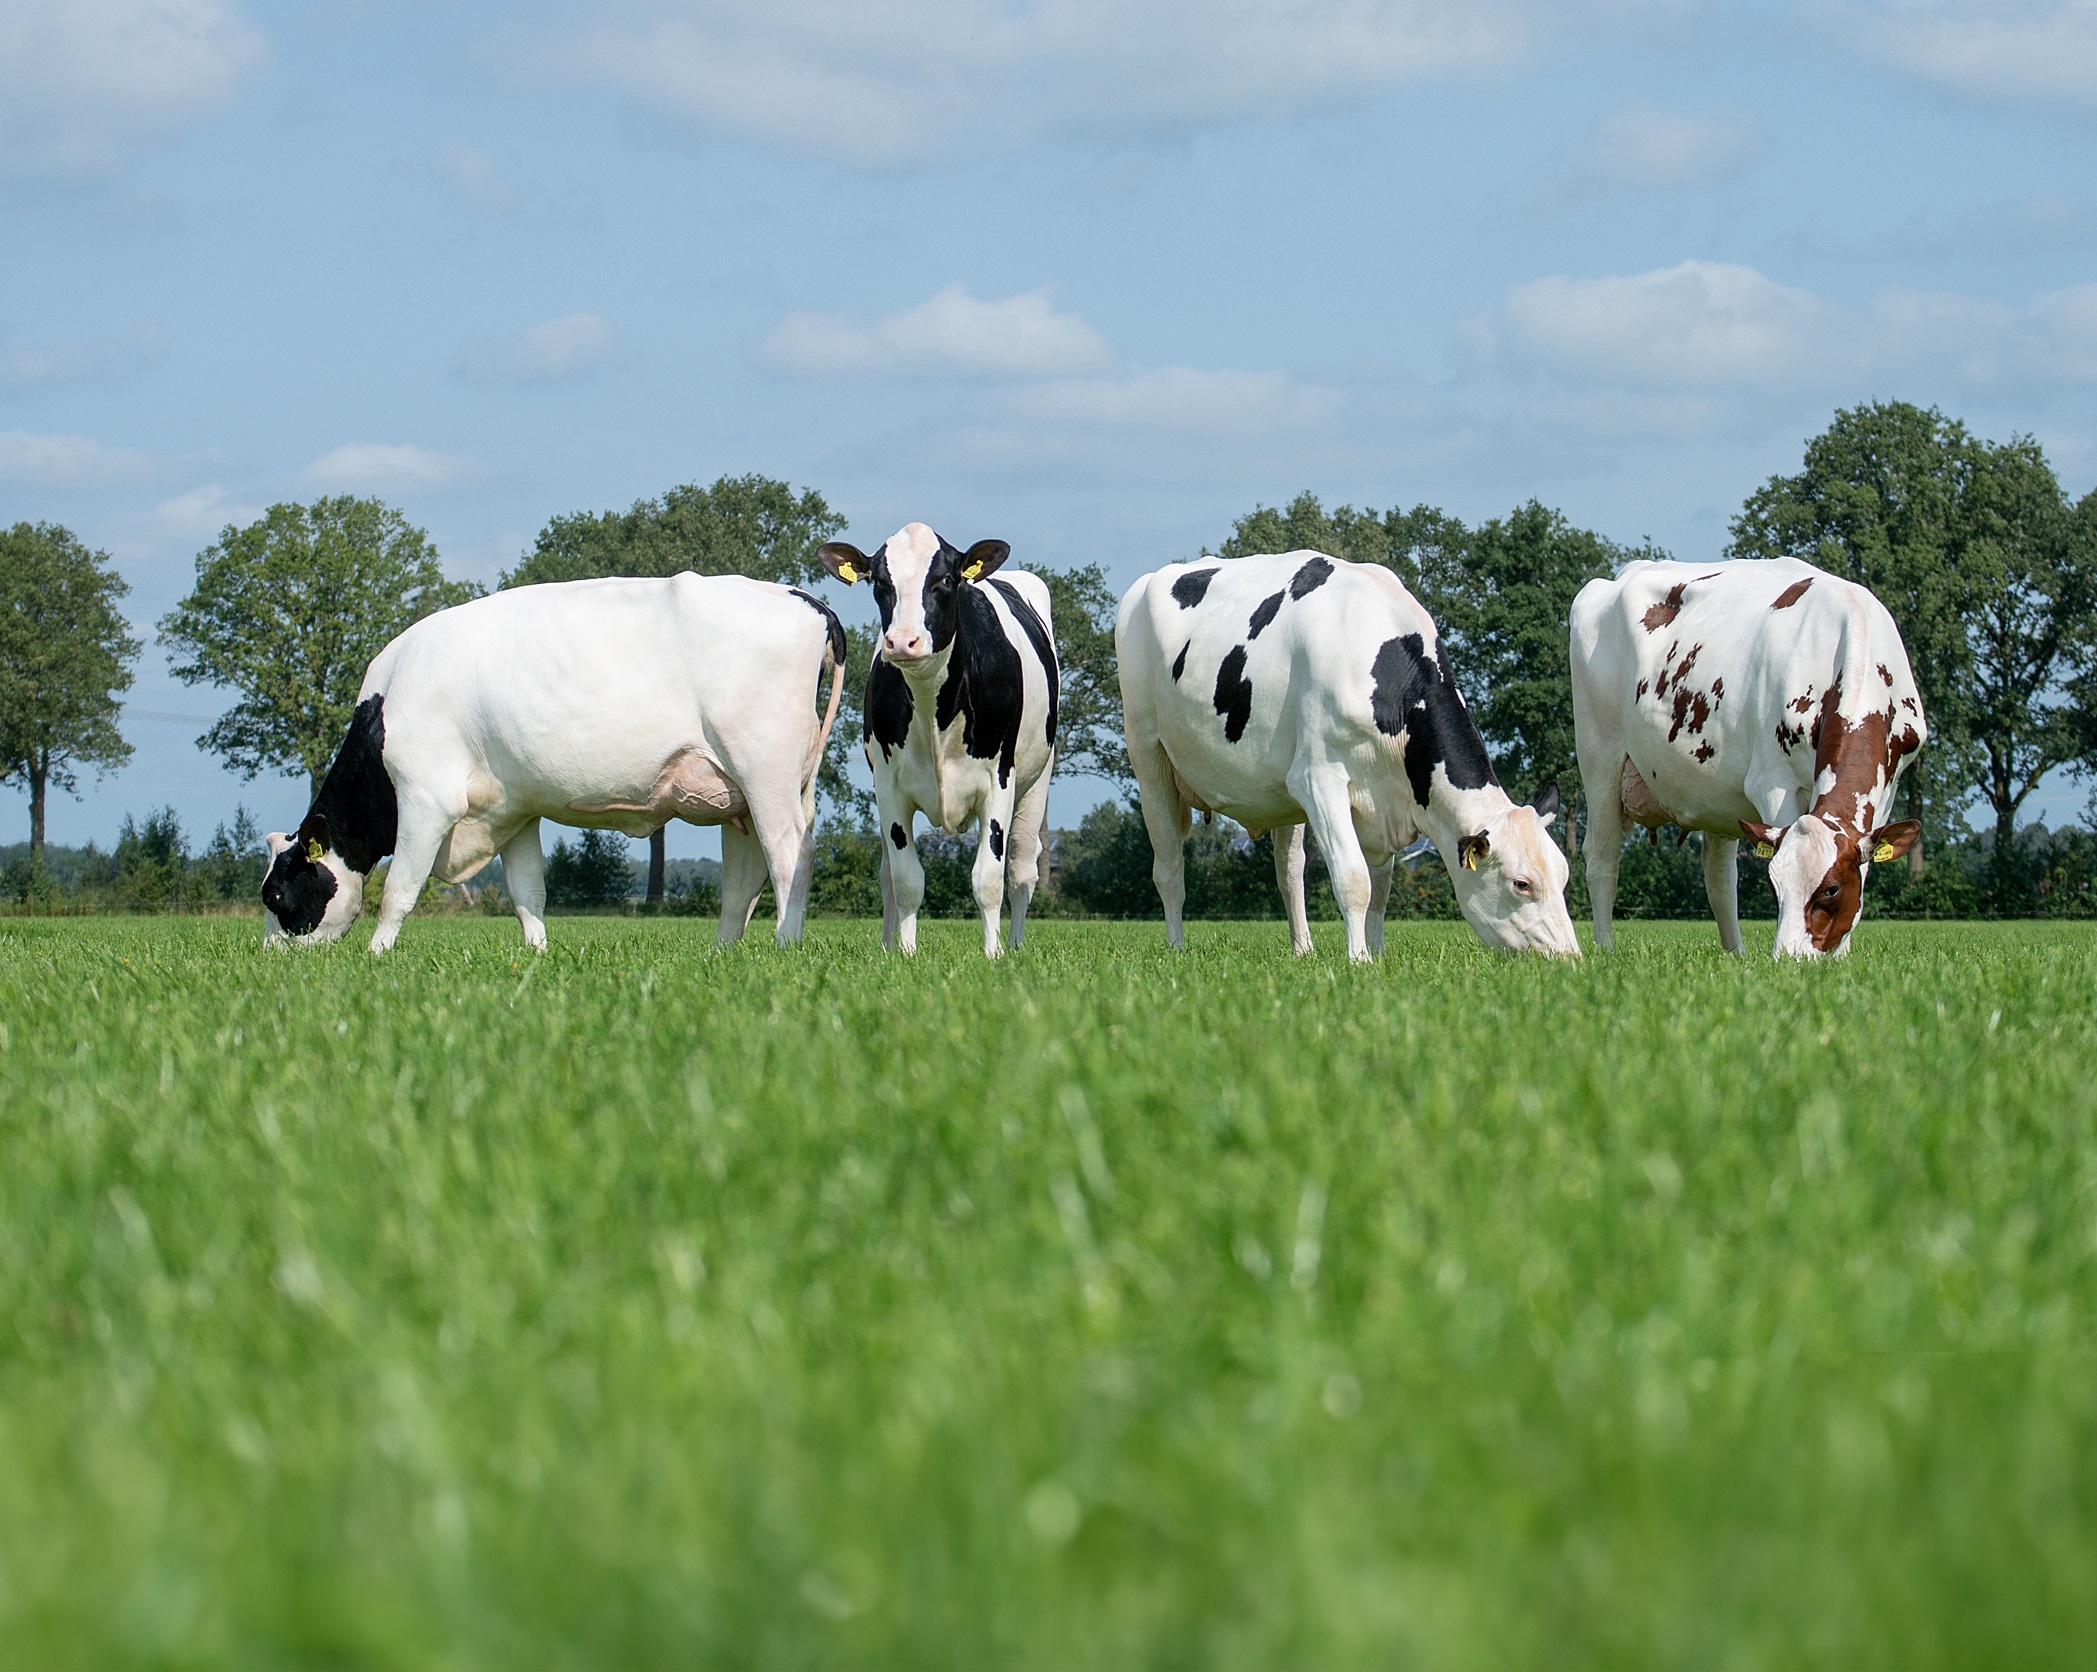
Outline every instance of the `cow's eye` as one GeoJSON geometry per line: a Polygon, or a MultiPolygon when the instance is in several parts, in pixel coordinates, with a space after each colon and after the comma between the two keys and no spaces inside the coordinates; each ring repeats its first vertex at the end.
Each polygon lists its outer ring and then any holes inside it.
{"type": "Polygon", "coordinates": [[[1534,886],[1529,880],[1522,878],[1515,878],[1512,884],[1515,891],[1525,897],[1532,896],[1534,892],[1534,886]]]}

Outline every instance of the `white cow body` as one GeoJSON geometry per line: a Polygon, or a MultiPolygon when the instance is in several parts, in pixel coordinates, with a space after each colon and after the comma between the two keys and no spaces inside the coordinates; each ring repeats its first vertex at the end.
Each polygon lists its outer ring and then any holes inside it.
{"type": "MultiPolygon", "coordinates": [[[[778,939],[799,938],[812,858],[814,775],[839,701],[843,633],[820,600],[785,587],[739,577],[684,574],[666,579],[611,579],[514,588],[429,616],[402,633],[373,659],[360,692],[360,719],[376,717],[379,754],[397,806],[397,834],[372,951],[389,948],[429,875],[460,881],[499,855],[528,943],[544,947],[541,819],[646,836],[671,819],[723,828],[721,941],[738,939],[769,871],[778,903],[778,939]],[[821,671],[833,670],[827,715],[815,710],[821,671]]],[[[375,818],[376,782],[357,793],[356,727],[311,813],[331,825],[375,818]]],[[[358,882],[354,832],[335,829],[318,860],[358,882]]],[[[313,938],[335,939],[356,915],[336,905],[313,938]]]]}
{"type": "Polygon", "coordinates": [[[1228,814],[1256,832],[1277,829],[1277,870],[1297,952],[1311,950],[1302,904],[1302,845],[1295,827],[1308,822],[1327,860],[1346,921],[1349,955],[1360,960],[1381,949],[1383,909],[1396,856],[1419,835],[1431,837],[1446,862],[1465,917],[1490,946],[1579,955],[1563,902],[1566,862],[1546,833],[1550,809],[1518,806],[1496,784],[1481,739],[1443,662],[1434,622],[1394,574],[1303,551],[1170,566],[1138,580],[1121,601],[1116,636],[1127,743],[1138,783],[1171,945],[1183,944],[1184,838],[1192,809],[1228,814]]]}
{"type": "Polygon", "coordinates": [[[1621,844],[1627,824],[1674,824],[1703,833],[1707,892],[1727,951],[1739,951],[1736,855],[1743,831],[1775,852],[1770,873],[1780,901],[1778,956],[1845,951],[1868,865],[1906,851],[1916,837],[1912,821],[1888,822],[1899,774],[1928,735],[1917,688],[1895,623],[1869,591],[1795,559],[1697,564],[1635,562],[1614,580],[1589,582],[1571,611],[1571,668],[1578,752],[1589,810],[1585,848],[1598,944],[1608,947],[1621,844]]]}
{"type": "Polygon", "coordinates": [[[918,813],[946,832],[981,826],[971,885],[982,915],[985,956],[999,957],[1001,900],[1010,893],[1012,947],[1020,945],[1038,868],[1055,744],[1059,681],[1048,588],[1036,575],[1000,571],[1010,546],[985,540],[962,553],[920,522],[895,533],[870,557],[844,542],[826,544],[819,554],[841,580],[871,580],[884,629],[866,692],[863,744],[873,773],[883,845],[884,946],[913,954],[925,882],[913,835],[918,813]]]}

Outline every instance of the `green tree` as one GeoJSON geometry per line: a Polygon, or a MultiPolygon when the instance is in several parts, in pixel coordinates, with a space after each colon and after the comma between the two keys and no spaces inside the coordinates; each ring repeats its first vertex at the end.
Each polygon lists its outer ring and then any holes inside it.
{"type": "Polygon", "coordinates": [[[162,639],[175,653],[171,669],[184,683],[230,686],[241,699],[197,742],[249,778],[265,770],[305,773],[315,794],[349,726],[365,670],[377,652],[415,620],[478,594],[476,585],[448,580],[426,535],[381,501],[341,496],[305,505],[277,504],[247,528],[228,527],[197,559],[194,589],[158,626],[162,639]]]}
{"type": "Polygon", "coordinates": [[[1124,789],[1133,788],[1133,775],[1127,760],[1114,641],[1114,627],[1119,601],[1098,565],[1087,564],[1060,571],[1046,568],[1034,570],[1048,587],[1060,675],[1056,773],[1079,772],[1105,777],[1124,789]]]}
{"type": "MultiPolygon", "coordinates": [[[[803,586],[830,579],[814,552],[846,525],[814,489],[798,493],[786,482],[753,475],[720,478],[709,487],[678,485],[657,498],[637,500],[628,510],[575,513],[553,517],[515,568],[501,575],[501,587],[614,577],[666,577],[687,571],[704,575],[738,574],[765,581],[803,586]]],[[[856,734],[861,693],[872,654],[872,637],[859,629],[848,633],[847,675],[839,726],[856,734]]],[[[827,751],[819,770],[819,789],[833,804],[859,809],[864,795],[855,790],[833,754],[827,751]]],[[[651,837],[646,901],[660,904],[665,894],[666,840],[660,827],[651,837]]]]}
{"type": "Polygon", "coordinates": [[[1885,603],[1902,632],[1931,727],[1931,745],[1907,777],[1907,809],[1939,843],[1960,835],[1962,810],[1977,794],[1994,813],[1994,852],[2006,860],[2013,850],[2015,814],[2042,778],[2059,766],[2088,762],[2092,747],[2088,706],[2076,700],[2076,681],[2088,678],[2097,588],[2097,511],[2070,506],[2040,448],[2029,436],[1992,444],[1936,410],[1890,401],[1839,411],[1828,430],[1807,444],[1802,472],[1774,478],[1750,497],[1733,524],[1730,556],[1797,556],[1868,587],[1885,603]]]}
{"type": "Polygon", "coordinates": [[[132,684],[131,666],[140,649],[117,606],[128,589],[104,552],[91,550],[64,526],[22,522],[0,533],[0,782],[23,784],[30,794],[31,867],[43,860],[48,789],[54,785],[72,794],[77,789],[75,766],[115,767],[133,753],[118,730],[119,694],[132,684]]]}

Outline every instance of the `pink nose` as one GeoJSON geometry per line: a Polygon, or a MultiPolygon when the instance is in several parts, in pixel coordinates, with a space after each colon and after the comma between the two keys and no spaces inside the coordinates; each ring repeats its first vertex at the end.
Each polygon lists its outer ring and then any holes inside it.
{"type": "Polygon", "coordinates": [[[918,657],[927,653],[929,645],[926,635],[921,631],[915,631],[906,635],[891,631],[884,636],[884,645],[887,652],[893,655],[908,657],[918,657]]]}

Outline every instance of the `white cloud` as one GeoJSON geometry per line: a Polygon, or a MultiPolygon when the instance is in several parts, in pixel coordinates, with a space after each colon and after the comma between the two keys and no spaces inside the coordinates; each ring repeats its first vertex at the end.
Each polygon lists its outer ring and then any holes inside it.
{"type": "Polygon", "coordinates": [[[92,176],[112,171],[126,155],[166,141],[229,103],[267,58],[266,42],[228,0],[0,0],[0,175],[31,178],[92,176]]]}
{"type": "Polygon", "coordinates": [[[0,479],[36,485],[114,485],[146,479],[160,467],[151,455],[128,448],[111,448],[84,436],[61,434],[39,434],[17,429],[0,433],[0,479]]]}
{"type": "Polygon", "coordinates": [[[1808,0],[1807,13],[1857,53],[1924,81],[1962,94],[2015,102],[2057,103],[2097,111],[2097,0],[1880,0],[1875,4],[1849,0],[1808,0]]]}
{"type": "Polygon", "coordinates": [[[0,386],[25,389],[61,384],[113,380],[141,371],[157,363],[165,354],[166,332],[158,320],[142,320],[130,333],[55,344],[40,348],[11,348],[0,351],[0,386]]]}
{"type": "Polygon", "coordinates": [[[1044,291],[1024,293],[998,301],[980,301],[956,282],[920,305],[872,322],[856,322],[838,315],[803,313],[787,316],[758,346],[755,357],[762,367],[798,375],[880,374],[1014,377],[1065,374],[1093,369],[1111,362],[1111,351],[1097,331],[1079,316],[1056,312],[1044,291]]]}
{"type": "Polygon", "coordinates": [[[1010,408],[1021,415],[1061,423],[1214,433],[1261,433],[1311,422],[1331,412],[1339,397],[1331,390],[1296,382],[1283,373],[1165,367],[1127,377],[1061,380],[1021,390],[1011,399],[1010,408]]]}
{"type": "Polygon", "coordinates": [[[1558,166],[1538,189],[1543,204],[1570,206],[1624,193],[1716,185],[1740,174],[1763,152],[1767,138],[1759,123],[1747,115],[1677,111],[1634,99],[1603,117],[1563,151],[1558,166]]]}
{"type": "Polygon", "coordinates": [[[319,486],[355,492],[435,487],[453,481],[463,472],[462,461],[411,444],[346,443],[317,459],[306,469],[305,476],[319,486]]]}
{"type": "Polygon", "coordinates": [[[455,203],[474,212],[493,217],[514,217],[522,213],[526,204],[523,188],[503,173],[499,159],[489,151],[459,142],[442,147],[428,159],[430,170],[448,197],[455,203]]]}
{"type": "Polygon", "coordinates": [[[572,313],[544,321],[513,337],[470,337],[463,340],[451,359],[449,371],[464,382],[490,386],[547,383],[582,377],[617,360],[620,346],[616,331],[607,320],[593,313],[572,313]]]}
{"type": "Polygon", "coordinates": [[[1111,137],[1297,114],[1360,102],[1409,83],[1503,71],[1600,34],[1676,21],[1684,4],[1583,0],[1159,0],[1140,7],[1067,0],[780,0],[760,7],[729,0],[629,0],[571,12],[572,24],[532,35],[510,33],[494,50],[498,61],[523,78],[607,89],[638,112],[708,137],[741,139],[789,154],[876,168],[1047,137],[1111,137]]]}
{"type": "Polygon", "coordinates": [[[193,489],[163,501],[154,508],[153,517],[168,533],[186,536],[214,536],[228,525],[247,525],[264,515],[264,506],[236,503],[219,484],[215,483],[193,489]]]}
{"type": "Polygon", "coordinates": [[[1831,310],[1810,294],[1771,281],[1752,267],[1690,259],[1668,269],[1633,275],[1592,278],[1550,277],[1515,286],[1493,312],[1470,324],[1469,334],[1490,358],[1613,383],[1664,387],[1784,383],[1809,364],[1831,310]]]}

